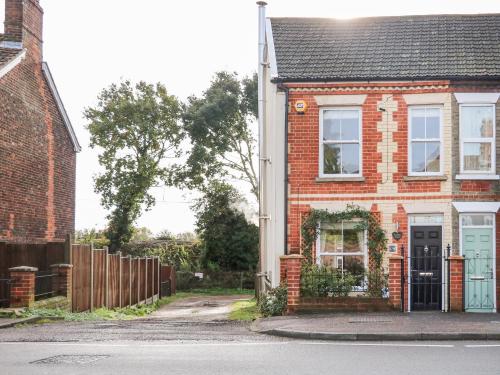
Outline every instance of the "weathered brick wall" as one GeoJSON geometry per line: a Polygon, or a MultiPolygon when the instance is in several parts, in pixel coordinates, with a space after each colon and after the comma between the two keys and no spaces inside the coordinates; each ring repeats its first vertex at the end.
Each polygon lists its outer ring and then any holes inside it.
{"type": "MultiPolygon", "coordinates": [[[[36,241],[62,239],[74,230],[74,210],[76,155],[71,140],[43,74],[41,66],[42,56],[41,44],[42,12],[37,1],[29,0],[25,2],[24,19],[23,47],[27,49],[26,58],[10,72],[0,79],[0,179],[2,187],[0,191],[0,238],[13,242],[36,241]]],[[[16,5],[17,1],[9,1],[9,5],[16,5]]]]}

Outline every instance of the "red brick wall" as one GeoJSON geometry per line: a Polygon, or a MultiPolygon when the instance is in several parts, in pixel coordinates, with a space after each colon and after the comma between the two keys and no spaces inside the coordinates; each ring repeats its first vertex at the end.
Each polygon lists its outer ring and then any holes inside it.
{"type": "MultiPolygon", "coordinates": [[[[0,238],[14,242],[64,239],[66,234],[73,232],[74,228],[76,156],[73,145],[41,69],[41,21],[42,12],[38,5],[38,1],[25,1],[24,17],[23,22],[30,32],[25,29],[23,47],[27,49],[26,58],[18,65],[0,80],[0,179],[2,187],[0,191],[0,238]]],[[[16,5],[17,1],[9,0],[7,5],[16,5]]]]}

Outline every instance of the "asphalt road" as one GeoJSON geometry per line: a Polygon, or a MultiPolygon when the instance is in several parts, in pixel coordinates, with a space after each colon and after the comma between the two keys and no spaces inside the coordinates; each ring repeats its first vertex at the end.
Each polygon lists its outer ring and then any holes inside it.
{"type": "Polygon", "coordinates": [[[0,343],[0,371],[1,375],[22,374],[118,374],[122,375],[133,374],[232,374],[288,374],[373,374],[396,375],[409,374],[498,375],[500,371],[500,343],[490,342],[470,342],[366,343],[343,343],[312,341],[274,341],[265,340],[250,342],[243,341],[233,342],[209,341],[199,342],[128,342],[122,341],[100,342],[60,342],[56,343],[10,342],[0,343]]]}

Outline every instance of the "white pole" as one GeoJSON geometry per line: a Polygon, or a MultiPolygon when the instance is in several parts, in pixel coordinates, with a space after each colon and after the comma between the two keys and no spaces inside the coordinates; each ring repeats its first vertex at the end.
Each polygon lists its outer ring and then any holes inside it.
{"type": "Polygon", "coordinates": [[[265,88],[264,84],[265,64],[264,58],[265,42],[265,8],[267,3],[263,1],[257,1],[258,9],[258,117],[259,139],[259,273],[257,289],[258,289],[258,294],[262,294],[263,288],[262,276],[265,271],[264,258],[266,254],[266,230],[267,200],[264,182],[266,175],[266,165],[267,161],[266,148],[265,123],[265,88]]]}

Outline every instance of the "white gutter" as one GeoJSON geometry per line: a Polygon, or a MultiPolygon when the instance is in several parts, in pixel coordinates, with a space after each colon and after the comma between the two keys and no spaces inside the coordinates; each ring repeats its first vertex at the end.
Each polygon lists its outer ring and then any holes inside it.
{"type": "Polygon", "coordinates": [[[264,261],[266,254],[266,238],[267,200],[264,182],[265,184],[267,155],[265,141],[266,141],[265,132],[265,88],[264,84],[265,64],[265,46],[266,28],[265,7],[267,3],[263,1],[257,1],[258,9],[258,118],[259,140],[259,260],[259,275],[257,288],[260,295],[264,290],[263,277],[265,270],[264,261]]]}
{"type": "Polygon", "coordinates": [[[16,66],[25,58],[26,54],[26,49],[23,49],[17,56],[0,69],[0,79],[4,76],[9,72],[16,66]]]}

